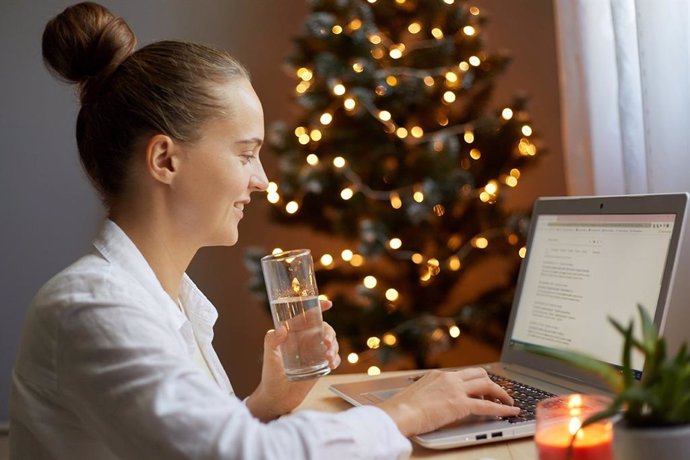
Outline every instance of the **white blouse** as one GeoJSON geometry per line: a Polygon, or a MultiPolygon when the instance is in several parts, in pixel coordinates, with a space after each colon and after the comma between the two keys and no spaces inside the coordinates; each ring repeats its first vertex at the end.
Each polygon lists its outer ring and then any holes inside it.
{"type": "Polygon", "coordinates": [[[187,317],[164,291],[146,260],[125,233],[113,221],[107,221],[91,252],[49,281],[38,293],[30,306],[12,379],[10,406],[10,455],[12,459],[67,459],[71,460],[150,459],[380,459],[407,457],[412,446],[383,411],[374,407],[358,407],[336,414],[302,410],[266,424],[253,417],[243,402],[236,397],[212,345],[213,329],[218,312],[185,274],[180,295],[187,317]],[[197,345],[210,372],[205,372],[194,358],[197,345]]]}

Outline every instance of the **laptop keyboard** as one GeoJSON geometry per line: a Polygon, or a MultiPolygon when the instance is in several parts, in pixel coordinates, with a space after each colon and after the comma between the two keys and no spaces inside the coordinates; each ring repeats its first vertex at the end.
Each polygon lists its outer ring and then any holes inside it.
{"type": "Polygon", "coordinates": [[[502,417],[502,419],[513,423],[519,423],[534,420],[535,416],[536,405],[538,401],[554,396],[553,394],[519,382],[489,373],[489,377],[506,391],[514,400],[514,405],[520,407],[521,411],[518,416],[510,417],[502,417]]]}

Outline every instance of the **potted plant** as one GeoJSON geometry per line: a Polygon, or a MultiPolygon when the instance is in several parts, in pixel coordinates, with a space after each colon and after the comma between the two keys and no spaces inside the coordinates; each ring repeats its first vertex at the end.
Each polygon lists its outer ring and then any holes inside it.
{"type": "Polygon", "coordinates": [[[642,336],[638,339],[633,336],[633,320],[626,328],[612,318],[608,320],[624,337],[622,369],[617,369],[586,355],[567,351],[541,349],[537,352],[572,364],[600,375],[613,391],[614,395],[609,407],[584,421],[583,426],[611,417],[619,418],[614,426],[614,451],[618,459],[632,460],[641,459],[668,460],[686,458],[690,449],[690,358],[686,343],[681,346],[675,356],[667,356],[665,340],[658,335],[652,320],[644,308],[638,305],[642,328],[642,336]],[[632,354],[635,349],[644,354],[645,360],[641,380],[635,380],[632,365],[632,354]]]}

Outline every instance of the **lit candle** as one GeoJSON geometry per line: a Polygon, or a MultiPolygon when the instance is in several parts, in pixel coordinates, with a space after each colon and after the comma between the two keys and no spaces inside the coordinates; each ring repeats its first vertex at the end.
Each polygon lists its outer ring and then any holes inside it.
{"type": "Polygon", "coordinates": [[[558,396],[539,402],[537,406],[537,424],[535,438],[540,460],[613,460],[612,442],[614,437],[611,420],[605,420],[591,424],[581,429],[582,422],[593,414],[602,410],[608,406],[608,398],[597,395],[575,395],[558,396]],[[572,450],[569,454],[572,441],[572,450]]]}

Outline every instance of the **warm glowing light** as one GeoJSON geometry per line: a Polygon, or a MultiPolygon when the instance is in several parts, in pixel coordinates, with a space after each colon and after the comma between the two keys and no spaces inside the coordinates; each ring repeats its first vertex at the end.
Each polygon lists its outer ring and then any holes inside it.
{"type": "Polygon", "coordinates": [[[513,113],[512,109],[508,108],[504,108],[501,114],[502,118],[506,120],[509,120],[513,117],[513,113]]]}
{"type": "Polygon", "coordinates": [[[518,181],[515,177],[511,176],[507,176],[505,179],[504,183],[510,187],[515,187],[518,185],[518,181]]]}
{"type": "Polygon", "coordinates": [[[415,22],[414,22],[410,24],[409,23],[408,30],[411,34],[416,34],[420,32],[421,30],[421,26],[419,23],[415,22]]]}
{"type": "Polygon", "coordinates": [[[357,73],[361,73],[364,69],[364,65],[358,62],[354,62],[352,66],[353,70],[357,73]]]}
{"type": "Polygon", "coordinates": [[[449,5],[452,5],[453,4],[455,0],[444,0],[444,4],[445,3],[449,5]]]}
{"type": "Polygon", "coordinates": [[[532,131],[533,132],[531,127],[527,125],[523,125],[521,129],[521,131],[523,135],[528,137],[532,135],[532,131]]]}
{"type": "Polygon", "coordinates": [[[474,142],[475,137],[473,131],[468,130],[464,132],[463,138],[466,143],[470,144],[473,142],[474,142]]]}
{"type": "Polygon", "coordinates": [[[340,195],[343,200],[348,200],[353,197],[354,193],[354,192],[351,188],[347,187],[341,191],[340,195]]]}
{"type": "Polygon", "coordinates": [[[359,267],[363,265],[364,261],[364,257],[358,254],[353,254],[352,259],[351,257],[350,264],[354,267],[359,267]]]}
{"type": "Polygon", "coordinates": [[[468,25],[468,26],[463,27],[463,33],[468,36],[474,36],[476,33],[476,29],[472,26],[468,25]]]}
{"type": "Polygon", "coordinates": [[[290,202],[286,204],[285,209],[288,214],[293,214],[297,212],[299,208],[299,204],[295,201],[290,201],[290,202]]]}
{"type": "Polygon", "coordinates": [[[478,66],[481,64],[481,60],[476,56],[471,56],[468,60],[470,65],[477,67],[478,66]]]}
{"type": "Polygon", "coordinates": [[[464,72],[466,72],[470,68],[469,64],[465,61],[461,61],[458,65],[459,69],[464,72]]]}
{"type": "Polygon", "coordinates": [[[351,260],[353,256],[353,252],[351,250],[347,249],[346,249],[341,252],[341,258],[345,261],[349,261],[351,260]]]}
{"type": "Polygon", "coordinates": [[[304,81],[308,81],[312,79],[313,75],[313,73],[308,69],[304,67],[302,67],[297,70],[297,74],[299,78],[300,78],[304,81]]]}
{"type": "Polygon", "coordinates": [[[389,346],[393,346],[397,343],[397,339],[396,336],[391,333],[385,333],[383,337],[383,341],[385,345],[389,346]]]}
{"type": "Polygon", "coordinates": [[[310,132],[310,136],[311,140],[315,141],[315,142],[320,140],[322,138],[322,134],[319,129],[315,129],[310,132]]]}
{"type": "Polygon", "coordinates": [[[346,165],[346,161],[343,157],[339,156],[338,156],[333,159],[333,165],[337,168],[342,168],[346,165]]]}
{"type": "Polygon", "coordinates": [[[381,374],[381,371],[379,367],[375,366],[370,366],[367,371],[367,374],[370,376],[376,376],[381,374]]]}
{"type": "Polygon", "coordinates": [[[270,193],[276,193],[278,190],[278,184],[272,181],[268,184],[267,188],[267,192],[270,193]]]}
{"type": "Polygon", "coordinates": [[[407,137],[408,133],[407,129],[403,127],[398,127],[396,130],[396,134],[399,138],[403,139],[407,137]]]}
{"type": "Polygon", "coordinates": [[[579,430],[581,426],[581,422],[579,418],[575,417],[572,417],[569,422],[568,426],[568,430],[571,435],[575,435],[579,430]]]}
{"type": "Polygon", "coordinates": [[[511,168],[510,174],[511,176],[516,178],[517,179],[521,178],[520,177],[520,173],[519,169],[515,168],[513,168],[512,170],[511,168]]]}
{"type": "Polygon", "coordinates": [[[397,46],[399,47],[395,47],[389,50],[389,56],[393,59],[398,59],[402,57],[404,48],[401,48],[402,45],[397,46]]]}
{"type": "Polygon", "coordinates": [[[447,245],[451,250],[455,250],[459,248],[462,242],[462,240],[460,236],[456,234],[453,234],[449,239],[447,245]]]}
{"type": "Polygon", "coordinates": [[[400,209],[402,206],[402,201],[400,197],[396,192],[392,192],[390,195],[390,200],[391,206],[395,209],[400,209]]]}
{"type": "Polygon", "coordinates": [[[424,258],[421,253],[415,253],[411,256],[411,260],[416,264],[420,264],[423,262],[424,258]]]}
{"type": "Polygon", "coordinates": [[[377,3],[376,2],[377,0],[366,0],[371,4],[377,3]]]}
{"type": "Polygon", "coordinates": [[[484,191],[482,191],[479,196],[480,200],[483,202],[487,202],[491,200],[492,196],[488,193],[484,191]]]}
{"type": "Polygon", "coordinates": [[[472,159],[477,160],[481,158],[481,153],[478,149],[474,148],[470,150],[469,154],[472,159]]]}
{"type": "Polygon", "coordinates": [[[351,99],[350,97],[345,99],[343,104],[346,110],[350,111],[354,109],[356,106],[356,102],[352,97],[351,99]]]}
{"type": "Polygon", "coordinates": [[[393,249],[398,249],[402,246],[402,242],[401,239],[397,238],[392,238],[389,242],[389,246],[393,249]]]}
{"type": "Polygon", "coordinates": [[[346,90],[345,86],[341,83],[336,83],[338,84],[334,85],[332,90],[334,94],[340,96],[344,94],[345,94],[346,90]]]}
{"type": "Polygon", "coordinates": [[[536,146],[526,138],[522,138],[519,142],[518,147],[519,152],[524,156],[532,156],[536,155],[536,146]]]}
{"type": "Polygon", "coordinates": [[[423,80],[425,84],[426,85],[430,87],[434,86],[435,82],[434,78],[431,76],[425,76],[423,80]]]}
{"type": "Polygon", "coordinates": [[[396,0],[396,3],[401,4],[403,4],[407,1],[405,0],[396,0]]]}
{"type": "Polygon", "coordinates": [[[379,48],[376,48],[372,50],[371,51],[372,56],[376,59],[381,59],[384,55],[385,53],[383,49],[379,48]]]}
{"type": "Polygon", "coordinates": [[[436,268],[439,267],[440,263],[439,263],[438,259],[434,258],[430,258],[427,262],[429,266],[436,268]]]}
{"type": "Polygon", "coordinates": [[[301,81],[296,87],[295,90],[300,94],[302,94],[307,91],[307,90],[310,86],[310,83],[305,81],[301,81]]]}
{"type": "Polygon", "coordinates": [[[363,282],[364,286],[370,289],[373,289],[377,284],[377,279],[373,276],[369,275],[364,278],[363,282]]]}
{"type": "Polygon", "coordinates": [[[368,338],[366,343],[367,345],[370,349],[376,349],[380,347],[380,344],[381,340],[377,337],[373,336],[368,338]]]}
{"type": "Polygon", "coordinates": [[[334,34],[338,35],[338,34],[342,33],[343,29],[342,26],[338,25],[334,25],[331,30],[333,33],[334,34]]]}
{"type": "Polygon", "coordinates": [[[421,277],[420,275],[420,279],[422,282],[426,282],[430,280],[432,275],[431,272],[432,271],[427,270],[421,277]]]}
{"type": "Polygon", "coordinates": [[[442,126],[446,126],[448,124],[449,120],[445,115],[441,114],[437,117],[437,119],[438,123],[442,126]]]}
{"type": "Polygon", "coordinates": [[[280,195],[276,193],[268,193],[267,195],[267,199],[270,203],[275,204],[280,200],[280,195]]]}
{"type": "Polygon", "coordinates": [[[327,254],[322,255],[320,259],[321,264],[324,266],[328,266],[332,265],[334,261],[333,257],[329,254],[325,253],[327,254]]]}
{"type": "Polygon", "coordinates": [[[458,326],[454,325],[449,328],[449,335],[454,338],[456,338],[460,336],[460,330],[458,326]]]}
{"type": "Polygon", "coordinates": [[[479,15],[480,11],[478,7],[472,6],[469,10],[472,15],[479,15]]]}
{"type": "Polygon", "coordinates": [[[496,193],[498,188],[496,181],[492,180],[491,180],[484,186],[485,191],[492,195],[496,193]]]}
{"type": "Polygon", "coordinates": [[[353,353],[349,353],[347,357],[347,361],[352,364],[354,364],[358,362],[359,361],[359,357],[357,353],[351,352],[353,353]]]}
{"type": "Polygon", "coordinates": [[[509,244],[514,245],[518,243],[519,242],[519,238],[517,234],[513,233],[512,233],[508,236],[508,240],[509,244]]]}
{"type": "Polygon", "coordinates": [[[362,22],[360,19],[356,18],[349,23],[349,28],[354,31],[354,30],[358,30],[362,26],[362,22]]]}
{"type": "Polygon", "coordinates": [[[309,165],[314,166],[318,164],[319,163],[319,159],[318,156],[312,153],[313,154],[309,154],[306,158],[306,160],[309,165]]]}
{"type": "Polygon", "coordinates": [[[413,198],[416,202],[421,203],[424,201],[424,196],[423,192],[419,191],[415,191],[413,194],[413,198]]]}
{"type": "Polygon", "coordinates": [[[298,140],[300,144],[305,145],[309,143],[310,141],[310,136],[307,134],[302,134],[304,135],[300,135],[298,140]]]}
{"type": "Polygon", "coordinates": [[[488,239],[484,237],[478,237],[473,240],[473,246],[479,249],[484,249],[488,247],[488,239]]]}
{"type": "Polygon", "coordinates": [[[431,32],[433,36],[437,39],[442,39],[444,35],[442,30],[439,28],[433,28],[431,32]]]}
{"type": "Polygon", "coordinates": [[[273,254],[271,255],[277,255],[283,252],[283,250],[281,248],[277,247],[273,249],[271,253],[273,254]]]}
{"type": "Polygon", "coordinates": [[[376,34],[371,34],[373,35],[369,36],[369,40],[372,44],[376,45],[381,43],[382,40],[380,36],[376,34]]]}
{"type": "Polygon", "coordinates": [[[452,103],[456,100],[456,96],[454,92],[452,91],[446,91],[445,93],[444,91],[443,98],[444,102],[448,103],[452,103]]]}
{"type": "Polygon", "coordinates": [[[450,83],[454,83],[458,81],[458,76],[456,73],[449,71],[450,72],[446,72],[445,76],[446,80],[450,83]]]}
{"type": "Polygon", "coordinates": [[[327,125],[331,123],[333,118],[331,113],[325,112],[320,117],[320,121],[323,125],[327,125]]]}
{"type": "Polygon", "coordinates": [[[307,132],[306,128],[302,126],[299,126],[295,128],[294,132],[297,137],[299,137],[305,134],[307,134],[307,132]]]}
{"type": "Polygon", "coordinates": [[[399,298],[399,294],[397,290],[393,288],[388,288],[390,289],[386,290],[385,295],[386,299],[392,302],[398,299],[399,298]]]}
{"type": "Polygon", "coordinates": [[[383,121],[389,121],[391,118],[391,113],[385,110],[381,110],[378,114],[378,118],[383,121]]]}
{"type": "Polygon", "coordinates": [[[451,256],[448,261],[448,265],[451,270],[454,271],[458,271],[461,267],[461,262],[458,256],[451,256]]]}
{"type": "Polygon", "coordinates": [[[396,86],[398,82],[397,78],[395,76],[391,75],[390,75],[386,77],[386,83],[390,86],[396,86]]]}
{"type": "Polygon", "coordinates": [[[424,133],[423,129],[419,126],[415,126],[411,128],[410,132],[412,136],[416,138],[420,138],[422,137],[424,133]]]}
{"type": "Polygon", "coordinates": [[[525,258],[526,254],[526,247],[523,247],[519,249],[518,253],[521,258],[525,258]]]}

